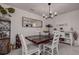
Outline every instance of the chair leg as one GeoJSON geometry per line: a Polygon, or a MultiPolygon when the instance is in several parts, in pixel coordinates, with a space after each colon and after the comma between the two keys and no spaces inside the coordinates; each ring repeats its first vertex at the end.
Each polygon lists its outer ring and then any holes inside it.
{"type": "Polygon", "coordinates": [[[38,49],[38,54],[36,55],[40,55],[40,49],[38,49]]]}
{"type": "Polygon", "coordinates": [[[73,44],[73,39],[74,39],[72,34],[70,34],[70,41],[71,47],[73,44]]]}
{"type": "Polygon", "coordinates": [[[50,54],[54,55],[58,55],[59,53],[58,48],[54,49],[52,49],[52,53],[50,54]]]}
{"type": "Polygon", "coordinates": [[[72,45],[72,40],[71,42],[71,47],[72,45]]]}
{"type": "Polygon", "coordinates": [[[42,48],[41,50],[42,44],[39,44],[38,54],[39,54],[40,56],[41,52],[42,48]]]}
{"type": "Polygon", "coordinates": [[[59,53],[58,48],[56,48],[57,52],[57,56],[59,53]]]}
{"type": "Polygon", "coordinates": [[[53,48],[52,51],[51,55],[54,55],[53,48]]]}
{"type": "Polygon", "coordinates": [[[70,39],[70,43],[72,47],[73,44],[73,39],[70,39]]]}
{"type": "Polygon", "coordinates": [[[45,49],[44,45],[42,45],[43,49],[42,48],[43,54],[45,53],[45,49]]]}

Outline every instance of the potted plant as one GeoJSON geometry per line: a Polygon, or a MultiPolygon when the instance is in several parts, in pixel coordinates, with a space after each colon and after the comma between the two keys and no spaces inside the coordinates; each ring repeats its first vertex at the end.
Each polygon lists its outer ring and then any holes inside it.
{"type": "Polygon", "coordinates": [[[7,14],[7,12],[0,4],[0,13],[3,15],[7,14]]]}
{"type": "Polygon", "coordinates": [[[0,5],[0,14],[1,12],[2,16],[7,15],[10,17],[12,16],[10,14],[15,12],[15,9],[13,8],[5,8],[0,5]]]}
{"type": "Polygon", "coordinates": [[[50,28],[53,26],[51,24],[47,24],[46,26],[48,29],[48,35],[50,35],[50,28]]]}

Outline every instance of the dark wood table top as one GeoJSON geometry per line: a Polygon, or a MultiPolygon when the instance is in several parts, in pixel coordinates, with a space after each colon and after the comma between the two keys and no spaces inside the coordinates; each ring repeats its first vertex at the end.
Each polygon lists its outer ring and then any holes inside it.
{"type": "Polygon", "coordinates": [[[42,36],[37,35],[35,36],[29,36],[24,38],[26,38],[30,41],[36,44],[40,44],[49,42],[51,38],[48,37],[50,36],[40,35],[42,36]]]}

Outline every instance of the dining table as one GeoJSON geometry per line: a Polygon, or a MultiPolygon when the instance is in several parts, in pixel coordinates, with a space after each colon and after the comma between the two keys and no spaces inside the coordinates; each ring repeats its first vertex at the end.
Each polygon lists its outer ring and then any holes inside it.
{"type": "Polygon", "coordinates": [[[49,35],[44,35],[38,36],[40,35],[33,35],[35,36],[31,36],[25,37],[25,38],[30,41],[37,45],[41,44],[45,44],[49,42],[49,41],[53,39],[53,35],[47,36],[49,35]]]}
{"type": "Polygon", "coordinates": [[[49,43],[51,39],[52,40],[53,39],[53,35],[48,36],[50,35],[39,35],[41,36],[37,35],[33,35],[35,36],[31,36],[25,37],[25,38],[36,45],[38,45],[39,49],[40,47],[41,53],[42,55],[43,53],[43,47],[44,49],[43,45],[49,43]]]}

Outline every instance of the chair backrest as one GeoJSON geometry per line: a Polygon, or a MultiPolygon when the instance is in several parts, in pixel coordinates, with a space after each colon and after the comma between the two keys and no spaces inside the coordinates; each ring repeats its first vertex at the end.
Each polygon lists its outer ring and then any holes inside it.
{"type": "Polygon", "coordinates": [[[74,40],[73,39],[73,33],[70,32],[69,35],[70,33],[70,39],[74,40]]]}
{"type": "Polygon", "coordinates": [[[20,39],[22,47],[22,54],[27,54],[27,47],[26,40],[23,36],[22,34],[19,34],[20,39]]]}
{"type": "Polygon", "coordinates": [[[58,31],[53,32],[54,35],[53,38],[52,46],[53,48],[58,47],[59,42],[60,32],[58,31]]]}
{"type": "Polygon", "coordinates": [[[60,32],[60,38],[65,38],[65,32],[60,32]]]}

